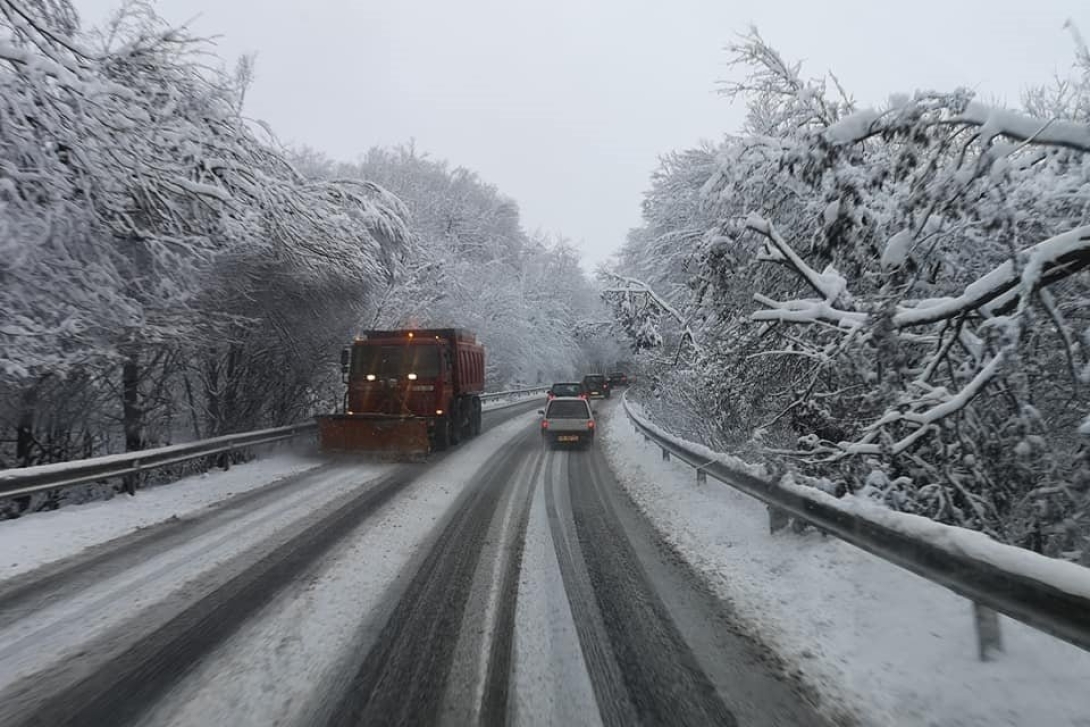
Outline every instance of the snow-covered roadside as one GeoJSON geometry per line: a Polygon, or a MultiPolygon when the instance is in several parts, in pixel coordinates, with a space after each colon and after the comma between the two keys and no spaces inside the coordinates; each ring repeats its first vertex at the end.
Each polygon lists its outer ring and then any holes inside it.
{"type": "Polygon", "coordinates": [[[320,466],[322,459],[284,450],[235,467],[227,471],[215,471],[185,478],[169,484],[141,490],[135,497],[118,496],[110,500],[68,506],[55,511],[36,513],[18,519],[0,521],[0,581],[25,572],[44,564],[77,554],[87,548],[130,533],[138,529],[195,512],[237,494],[268,485],[285,477],[320,466]]]}
{"type": "Polygon", "coordinates": [[[770,533],[764,504],[714,481],[698,486],[692,469],[680,463],[662,462],[659,449],[644,441],[628,421],[620,404],[602,408],[601,444],[620,481],[669,544],[729,602],[751,631],[793,665],[831,706],[854,710],[866,725],[1026,725],[1086,727],[1090,713],[1090,654],[1007,619],[1002,619],[1006,653],[991,663],[978,662],[969,603],[951,592],[840,541],[815,534],[770,533]]]}

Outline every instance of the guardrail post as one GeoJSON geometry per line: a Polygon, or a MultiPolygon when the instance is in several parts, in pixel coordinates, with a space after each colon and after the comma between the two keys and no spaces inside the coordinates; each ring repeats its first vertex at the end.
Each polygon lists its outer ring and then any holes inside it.
{"type": "Polygon", "coordinates": [[[770,532],[775,533],[780,530],[787,527],[789,523],[789,516],[787,512],[768,504],[767,509],[769,516],[770,532]]]}
{"type": "Polygon", "coordinates": [[[706,484],[707,480],[707,474],[705,470],[699,467],[696,471],[697,484],[700,485],[706,484]]]}
{"type": "Polygon", "coordinates": [[[670,453],[667,449],[663,448],[662,451],[662,461],[670,461],[670,453]]]}
{"type": "Polygon", "coordinates": [[[979,661],[990,661],[1003,651],[1002,641],[998,614],[990,608],[974,601],[973,606],[974,621],[978,644],[979,661]]]}
{"type": "Polygon", "coordinates": [[[140,459],[135,459],[132,464],[132,471],[129,473],[123,476],[123,488],[125,493],[131,496],[135,495],[137,487],[137,479],[139,475],[140,467],[140,459]]]}
{"type": "Polygon", "coordinates": [[[221,454],[221,459],[220,466],[224,471],[228,471],[231,466],[231,456],[236,446],[232,443],[228,445],[228,449],[221,454]]]}

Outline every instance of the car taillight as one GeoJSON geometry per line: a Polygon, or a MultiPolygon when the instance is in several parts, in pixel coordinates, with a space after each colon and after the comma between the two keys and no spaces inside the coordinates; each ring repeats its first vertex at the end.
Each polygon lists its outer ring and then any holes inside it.
{"type": "Polygon", "coordinates": [[[548,429],[548,421],[546,420],[542,420],[541,427],[543,429],[548,429]]]}
{"type": "Polygon", "coordinates": [[[592,430],[595,428],[595,424],[594,420],[590,420],[587,422],[587,426],[588,430],[592,430]]]}

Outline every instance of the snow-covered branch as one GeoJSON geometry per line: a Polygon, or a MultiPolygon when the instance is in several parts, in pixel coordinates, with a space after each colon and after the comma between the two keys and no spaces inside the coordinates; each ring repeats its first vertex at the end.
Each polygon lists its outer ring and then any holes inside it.
{"type": "MultiPolygon", "coordinates": [[[[1014,111],[992,107],[977,101],[968,101],[960,111],[955,107],[946,108],[929,103],[918,108],[928,113],[922,123],[924,127],[949,126],[971,128],[978,128],[982,140],[986,142],[998,136],[1036,145],[1065,148],[1080,152],[1090,152],[1090,125],[1066,120],[1037,118],[1014,111]]],[[[872,109],[860,110],[830,125],[823,133],[828,141],[845,146],[857,144],[877,136],[905,131],[910,125],[920,125],[919,117],[914,113],[908,113],[901,107],[882,112],[872,109]]]]}
{"type": "Polygon", "coordinates": [[[1018,297],[1031,294],[1037,289],[1056,282],[1076,273],[1090,265],[1090,226],[1082,226],[1043,241],[1019,253],[1017,262],[1008,259],[965,287],[962,293],[955,297],[923,301],[914,306],[900,309],[894,317],[895,324],[900,327],[916,326],[950,319],[974,310],[987,309],[988,314],[1000,314],[1007,311],[1016,301],[1018,297]],[[1015,294],[1003,299],[1001,306],[988,306],[1009,293],[1015,294]]]}
{"type": "Polygon", "coordinates": [[[788,262],[825,301],[831,305],[843,304],[850,301],[850,295],[847,289],[847,281],[834,269],[829,267],[819,274],[801,258],[782,237],[771,223],[755,214],[750,214],[746,220],[746,228],[765,236],[775,247],[776,251],[788,262]]]}
{"type": "MultiPolygon", "coordinates": [[[[754,32],[728,50],[743,78],[727,83],[726,91],[747,104],[746,125],[707,155],[694,149],[668,155],[655,173],[644,204],[644,224],[629,235],[617,273],[649,282],[681,311],[694,311],[690,322],[706,353],[677,378],[661,365],[657,370],[668,383],[648,402],[675,430],[698,429],[716,443],[766,454],[790,452],[800,466],[901,509],[1018,540],[1028,527],[1054,527],[1048,548],[1089,554],[1090,514],[1071,525],[1072,507],[1043,494],[1090,481],[1084,422],[1090,403],[1090,342],[1085,329],[1090,316],[1090,59],[1078,42],[1073,77],[1028,95],[1026,109],[997,108],[981,102],[968,89],[893,95],[883,108],[858,110],[831,74],[814,80],[754,32]],[[678,233],[703,229],[703,235],[677,246],[678,233]]],[[[1090,500],[1082,498],[1079,512],[1090,513],[1090,500]]]]}

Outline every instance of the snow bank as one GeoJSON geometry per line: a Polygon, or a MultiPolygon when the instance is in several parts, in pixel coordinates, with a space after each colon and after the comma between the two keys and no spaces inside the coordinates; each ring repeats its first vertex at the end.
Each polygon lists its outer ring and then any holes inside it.
{"type": "MultiPolygon", "coordinates": [[[[862,724],[900,727],[1026,725],[1085,727],[1090,708],[1090,654],[1014,621],[1002,619],[1005,653],[995,662],[979,663],[969,602],[945,589],[841,541],[814,532],[769,534],[765,505],[713,480],[698,486],[692,468],[679,462],[662,462],[657,447],[644,442],[619,407],[604,407],[600,442],[620,481],[666,540],[736,612],[742,625],[788,661],[822,696],[827,706],[856,711],[862,724]]],[[[977,548],[980,537],[970,532],[956,547],[977,548]]],[[[807,496],[821,495],[807,487],[807,496]]]]}
{"type": "Polygon", "coordinates": [[[30,570],[43,564],[74,555],[89,547],[126,535],[136,530],[176,517],[183,517],[236,494],[256,489],[288,476],[319,466],[322,461],[288,452],[284,452],[232,467],[229,471],[215,471],[182,479],[168,485],[143,489],[134,497],[119,496],[110,500],[70,506],[51,512],[42,512],[17,519],[0,521],[0,581],[30,570]]]}

